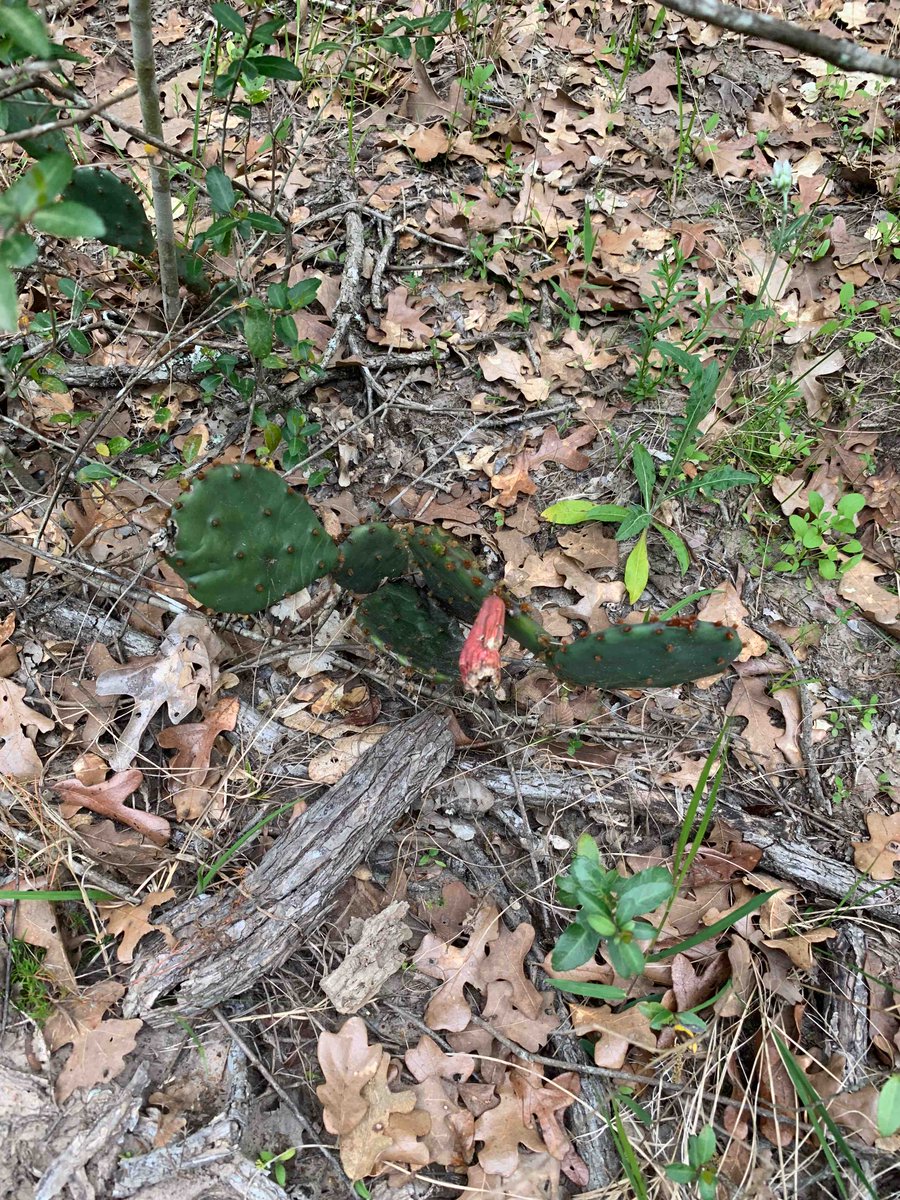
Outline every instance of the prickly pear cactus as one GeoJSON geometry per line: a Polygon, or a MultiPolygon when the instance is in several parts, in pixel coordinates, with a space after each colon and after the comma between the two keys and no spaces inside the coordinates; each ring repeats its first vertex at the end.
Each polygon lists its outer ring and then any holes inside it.
{"type": "Polygon", "coordinates": [[[130,186],[108,170],[93,168],[77,169],[63,196],[64,200],[77,202],[97,212],[106,225],[106,232],[99,240],[146,256],[154,250],[154,241],[151,227],[140,199],[130,186]]]}
{"type": "Polygon", "coordinates": [[[423,577],[426,590],[457,617],[470,621],[475,618],[484,599],[493,591],[495,586],[469,547],[436,525],[410,531],[408,542],[412,559],[423,577]]]}
{"type": "Polygon", "coordinates": [[[263,610],[271,604],[303,588],[335,567],[339,552],[307,502],[275,474],[263,468],[243,465],[215,467],[197,478],[171,511],[177,530],[170,564],[180,573],[196,600],[220,612],[249,613],[263,610]]]}
{"type": "Polygon", "coordinates": [[[403,664],[423,674],[442,680],[458,678],[460,653],[465,640],[463,631],[453,617],[415,587],[404,583],[388,583],[362,600],[357,608],[356,619],[363,632],[377,647],[386,651],[403,664]]]}
{"type": "Polygon", "coordinates": [[[618,625],[604,631],[579,638],[547,655],[545,660],[563,682],[580,686],[597,686],[608,689],[638,687],[662,687],[675,685],[718,673],[737,656],[741,648],[740,638],[732,627],[689,619],[677,618],[671,621],[634,625],[618,625]]]}
{"type": "Polygon", "coordinates": [[[398,579],[411,571],[410,560],[405,531],[382,523],[372,523],[356,526],[339,546],[339,560],[334,572],[335,581],[342,587],[357,594],[374,592],[384,581],[398,579]]]}

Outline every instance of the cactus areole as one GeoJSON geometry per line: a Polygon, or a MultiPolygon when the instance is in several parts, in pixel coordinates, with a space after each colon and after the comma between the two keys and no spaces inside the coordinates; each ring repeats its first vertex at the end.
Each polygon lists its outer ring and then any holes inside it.
{"type": "Polygon", "coordinates": [[[459,678],[470,691],[500,681],[499,647],[505,634],[536,655],[567,685],[609,688],[665,687],[720,673],[738,654],[742,646],[735,628],[682,617],[636,625],[618,625],[564,642],[553,638],[489,576],[469,547],[440,528],[395,527],[380,523],[357,526],[339,546],[329,537],[306,500],[269,469],[245,463],[214,468],[198,475],[171,511],[176,531],[170,562],[198,601],[217,612],[256,613],[330,572],[342,587],[364,597],[357,607],[357,623],[371,641],[407,667],[439,679],[459,678]],[[473,624],[467,638],[458,621],[473,624]]]}

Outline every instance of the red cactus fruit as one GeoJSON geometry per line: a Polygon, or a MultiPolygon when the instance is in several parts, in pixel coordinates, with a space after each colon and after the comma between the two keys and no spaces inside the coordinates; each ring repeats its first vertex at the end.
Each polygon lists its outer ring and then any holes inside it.
{"type": "Polygon", "coordinates": [[[496,687],[500,685],[500,662],[499,649],[503,641],[506,610],[503,600],[499,596],[491,594],[485,598],[477,615],[460,654],[459,663],[462,684],[465,691],[478,692],[488,685],[496,687]]]}

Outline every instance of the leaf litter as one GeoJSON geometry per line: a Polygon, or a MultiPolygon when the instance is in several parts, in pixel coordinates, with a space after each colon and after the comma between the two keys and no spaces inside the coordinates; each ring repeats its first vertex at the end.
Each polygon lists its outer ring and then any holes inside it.
{"type": "MultiPolygon", "coordinates": [[[[687,536],[692,567],[683,580],[661,542],[636,620],[697,592],[691,612],[737,624],[744,649],[727,680],[639,695],[565,692],[509,644],[500,653],[513,702],[491,715],[450,698],[467,776],[516,754],[518,792],[457,813],[461,791],[438,798],[427,851],[413,821],[385,845],[433,907],[418,906],[412,940],[375,941],[348,971],[350,996],[389,1029],[384,1000],[407,1007],[435,1038],[405,1023],[377,1041],[358,1018],[297,1036],[318,1043],[321,1115],[350,1179],[434,1172],[490,1196],[550,1197],[596,1184],[572,1137],[584,1079],[526,1056],[559,1053],[566,1020],[589,1041],[594,1064],[634,1075],[632,1104],[671,1105],[649,1134],[627,1102],[618,1109],[645,1166],[679,1158],[683,1109],[657,1081],[704,1085],[694,1066],[707,1056],[723,1095],[720,1172],[749,1191],[794,1136],[798,1092],[776,1044],[781,1037],[852,1146],[890,1148],[876,1127],[877,1085],[898,1062],[896,925],[880,922],[854,960],[872,1044],[851,1047],[863,1069],[848,1073],[813,1013],[849,923],[822,881],[854,861],[856,886],[897,880],[896,637],[897,448],[886,381],[896,373],[895,143],[889,97],[875,77],[834,75],[818,60],[751,41],[748,48],[702,22],[606,0],[596,7],[524,4],[497,16],[483,57],[493,70],[475,87],[453,45],[462,25],[423,56],[360,50],[366,103],[347,95],[329,55],[318,57],[315,86],[278,85],[294,126],[268,141],[202,86],[198,21],[173,9],[159,19],[166,142],[191,154],[195,104],[215,135],[224,171],[259,197],[278,194],[296,234],[245,263],[225,245],[214,266],[221,279],[288,268],[290,284],[318,276],[320,298],[290,319],[321,353],[335,330],[344,238],[327,175],[350,114],[366,136],[356,181],[373,222],[364,275],[374,283],[338,372],[311,383],[289,364],[281,379],[339,448],[318,500],[336,534],[381,507],[482,541],[494,572],[561,637],[628,617],[621,575],[627,547],[604,522],[551,532],[536,514],[561,497],[628,505],[637,499],[628,465],[632,441],[646,443],[662,474],[683,400],[659,347],[694,345],[729,371],[685,480],[729,447],[760,483],[736,499],[687,492],[660,509],[662,524],[687,536]],[[758,834],[713,828],[667,918],[660,945],[698,933],[766,887],[780,894],[727,933],[653,965],[631,985],[676,1019],[634,1005],[559,998],[536,967],[561,925],[519,860],[551,879],[595,812],[611,823],[607,866],[649,839],[668,852],[723,715],[734,719],[728,780],[751,815],[828,852],[795,881],[759,870],[758,834]],[[866,499],[858,521],[865,557],[833,579],[772,574],[759,545],[781,540],[778,521],[853,490],[866,499]],[[791,217],[815,215],[807,245],[773,238],[781,199],[769,184],[776,161],[791,166],[791,217]],[[677,248],[689,258],[650,345],[636,331],[654,312],[655,271],[677,248]],[[741,301],[764,305],[765,351],[729,361],[741,301]],[[482,842],[503,869],[505,893],[446,877],[482,842]],[[698,1007],[721,1040],[749,1021],[748,1053],[719,1049],[683,1015],[698,1007]],[[367,421],[345,374],[371,357],[367,421]],[[811,811],[804,782],[817,770],[831,811],[811,811]],[[397,388],[389,414],[373,417],[373,382],[397,388]],[[767,640],[761,617],[790,644],[802,670],[767,640]],[[536,85],[535,61],[554,64],[536,85]]],[[[359,762],[418,694],[346,653],[324,597],[310,594],[265,622],[221,623],[193,612],[181,583],[150,546],[192,455],[255,458],[288,472],[285,412],[240,395],[225,365],[208,391],[195,372],[131,388],[112,422],[77,448],[78,422],[101,414],[109,393],[73,368],[137,370],[152,343],[155,284],[60,239],[58,276],[22,283],[24,321],[77,319],[62,277],[84,280],[97,304],[134,319],[128,332],[88,327],[89,356],[48,358],[10,401],[15,454],[39,489],[72,454],[102,466],[117,438],[124,480],[65,481],[46,522],[33,493],[15,492],[0,553],[11,580],[37,587],[37,597],[0,626],[0,766],[11,825],[54,850],[29,876],[10,851],[6,887],[114,886],[122,898],[87,909],[93,932],[61,901],[1,901],[7,935],[36,949],[56,1006],[43,1031],[60,1102],[107,1083],[135,1060],[139,1022],[115,1017],[132,962],[152,936],[174,946],[165,911],[197,889],[198,871],[237,891],[263,849],[359,762]],[[247,710],[294,744],[257,755],[243,718],[247,710]],[[104,978],[88,970],[89,944],[101,950],[104,978]],[[301,648],[318,673],[287,666],[301,648]]],[[[72,75],[91,101],[130,85],[129,67],[89,36],[79,6],[58,18],[65,43],[85,56],[72,75]]],[[[888,5],[831,4],[804,20],[884,49],[899,12],[888,5]]],[[[82,131],[90,161],[113,163],[122,151],[146,184],[140,137],[103,122],[82,131]]],[[[603,953],[569,977],[618,986],[603,953]]],[[[389,906],[372,879],[359,879],[374,919],[389,906]]],[[[129,96],[110,112],[139,127],[140,105],[129,96]]],[[[321,25],[341,44],[341,15],[325,7],[321,25]]],[[[295,30],[300,60],[315,39],[312,22],[295,30]]],[[[300,950],[316,995],[326,972],[300,950]]],[[[280,1040],[261,1025],[260,1038],[282,1064],[280,1040]]]]}

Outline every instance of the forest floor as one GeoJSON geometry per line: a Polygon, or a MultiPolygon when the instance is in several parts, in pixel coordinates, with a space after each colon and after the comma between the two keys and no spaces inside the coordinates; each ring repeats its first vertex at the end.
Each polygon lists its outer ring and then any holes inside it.
{"type": "MultiPolygon", "coordinates": [[[[628,0],[424,3],[170,6],[154,6],[164,137],[174,169],[175,234],[190,250],[179,328],[166,333],[155,260],[42,234],[38,262],[18,273],[20,332],[3,336],[0,586],[0,904],[6,939],[0,1044],[0,1194],[14,1198],[373,1197],[741,1197],[745,1200],[900,1195],[900,887],[900,640],[900,104],[898,85],[628,0]],[[373,649],[353,623],[353,598],[326,579],[254,616],[224,617],[199,606],[165,556],[169,507],[206,466],[248,460],[271,467],[306,496],[334,539],[370,519],[439,526],[470,543],[486,567],[560,639],[668,612],[736,625],[744,649],[723,674],[676,687],[611,691],[570,688],[510,640],[500,687],[480,697],[409,673],[373,649]],[[605,940],[585,965],[555,971],[549,957],[573,915],[555,881],[590,854],[588,833],[615,888],[639,871],[670,868],[678,891],[643,915],[658,931],[630,977],[605,940]],[[571,500],[649,511],[649,532],[616,538],[618,520],[551,521],[547,508],[571,500]],[[714,365],[714,388],[700,404],[696,373],[714,365]],[[251,42],[260,22],[281,15],[267,41],[251,42]]],[[[125,3],[47,6],[52,39],[82,57],[63,64],[70,90],[103,110],[66,132],[77,161],[109,167],[150,198],[125,3]]],[[[895,48],[900,0],[784,2],[778,14],[885,54],[895,48]]],[[[28,167],[19,145],[4,137],[3,185],[28,167]]]]}

